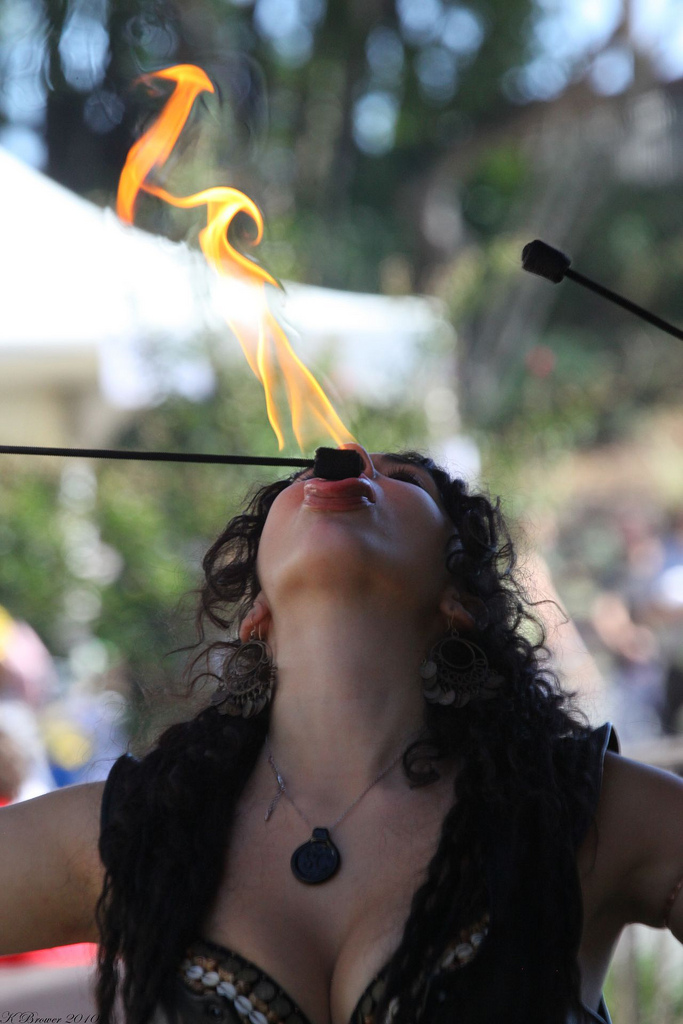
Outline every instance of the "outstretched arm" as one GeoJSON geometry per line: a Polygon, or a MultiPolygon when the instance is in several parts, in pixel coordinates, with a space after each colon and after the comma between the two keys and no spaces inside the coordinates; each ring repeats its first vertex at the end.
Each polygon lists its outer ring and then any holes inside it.
{"type": "Polygon", "coordinates": [[[99,782],[68,787],[0,810],[0,955],[15,953],[84,941],[98,941],[95,919],[95,907],[102,886],[104,870],[98,854],[99,814],[104,783],[99,782]]]}
{"type": "Polygon", "coordinates": [[[654,928],[668,927],[676,938],[683,944],[683,779],[669,772],[643,764],[607,751],[605,756],[604,775],[598,812],[599,856],[610,863],[611,891],[609,895],[623,924],[642,923],[654,928]]]}
{"type": "MultiPolygon", "coordinates": [[[[683,943],[683,779],[669,772],[608,752],[605,756],[603,783],[597,815],[599,834],[598,857],[603,867],[606,897],[612,904],[621,923],[642,923],[655,928],[668,927],[677,939],[683,943]]],[[[535,610],[546,626],[553,667],[567,687],[584,692],[588,704],[601,696],[605,684],[600,671],[572,621],[553,604],[541,604],[535,610]]],[[[552,581],[547,564],[540,554],[532,554],[526,561],[528,575],[527,588],[531,600],[562,603],[552,581]]]]}

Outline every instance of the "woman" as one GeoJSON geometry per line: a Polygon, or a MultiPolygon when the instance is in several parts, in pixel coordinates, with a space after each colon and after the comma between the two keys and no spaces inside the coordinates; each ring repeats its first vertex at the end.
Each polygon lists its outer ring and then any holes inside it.
{"type": "Polygon", "coordinates": [[[591,731],[542,665],[543,635],[533,645],[525,627],[535,623],[513,578],[514,554],[499,509],[416,454],[371,456],[355,444],[364,462],[361,476],[336,483],[301,474],[262,489],[207,553],[201,617],[219,637],[208,645],[205,674],[220,678],[211,705],[190,722],[169,728],[145,759],[120,758],[105,785],[77,786],[2,813],[3,952],[39,944],[101,939],[98,990],[102,1021],[111,1018],[118,960],[126,964],[121,989],[128,1024],[140,1024],[163,1012],[169,1019],[332,1024],[535,1021],[609,1020],[600,991],[620,929],[631,920],[668,928],[683,942],[683,781],[617,756],[610,725],[591,731]]]}

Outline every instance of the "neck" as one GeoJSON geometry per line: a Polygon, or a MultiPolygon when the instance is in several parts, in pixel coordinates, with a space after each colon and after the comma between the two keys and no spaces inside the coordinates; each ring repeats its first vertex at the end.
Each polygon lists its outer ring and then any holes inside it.
{"type": "MultiPolygon", "coordinates": [[[[274,617],[270,640],[277,669],[277,682],[272,705],[269,744],[293,800],[307,815],[333,821],[423,730],[424,705],[418,668],[430,644],[429,630],[383,609],[362,607],[356,602],[350,610],[328,604],[300,610],[292,607],[274,617]]],[[[399,765],[385,776],[380,785],[405,788],[407,782],[399,765]]]]}

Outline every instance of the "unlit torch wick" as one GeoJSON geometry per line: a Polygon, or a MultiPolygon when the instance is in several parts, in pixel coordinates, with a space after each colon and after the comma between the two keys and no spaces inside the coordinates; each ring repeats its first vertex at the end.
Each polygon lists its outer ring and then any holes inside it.
{"type": "Polygon", "coordinates": [[[571,259],[562,252],[539,240],[534,240],[523,247],[522,254],[522,267],[527,271],[546,278],[554,283],[559,283],[566,277],[577,282],[590,290],[624,308],[644,320],[673,336],[683,341],[683,331],[652,313],[571,268],[571,259]]]}

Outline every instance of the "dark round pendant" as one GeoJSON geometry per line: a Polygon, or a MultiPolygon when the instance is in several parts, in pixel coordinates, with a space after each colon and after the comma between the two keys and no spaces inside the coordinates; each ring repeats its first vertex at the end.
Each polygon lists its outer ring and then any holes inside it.
{"type": "Polygon", "coordinates": [[[330,838],[328,828],[314,828],[311,839],[297,848],[291,856],[291,868],[293,873],[298,880],[306,884],[318,884],[326,881],[336,873],[341,863],[339,851],[330,838]]]}

